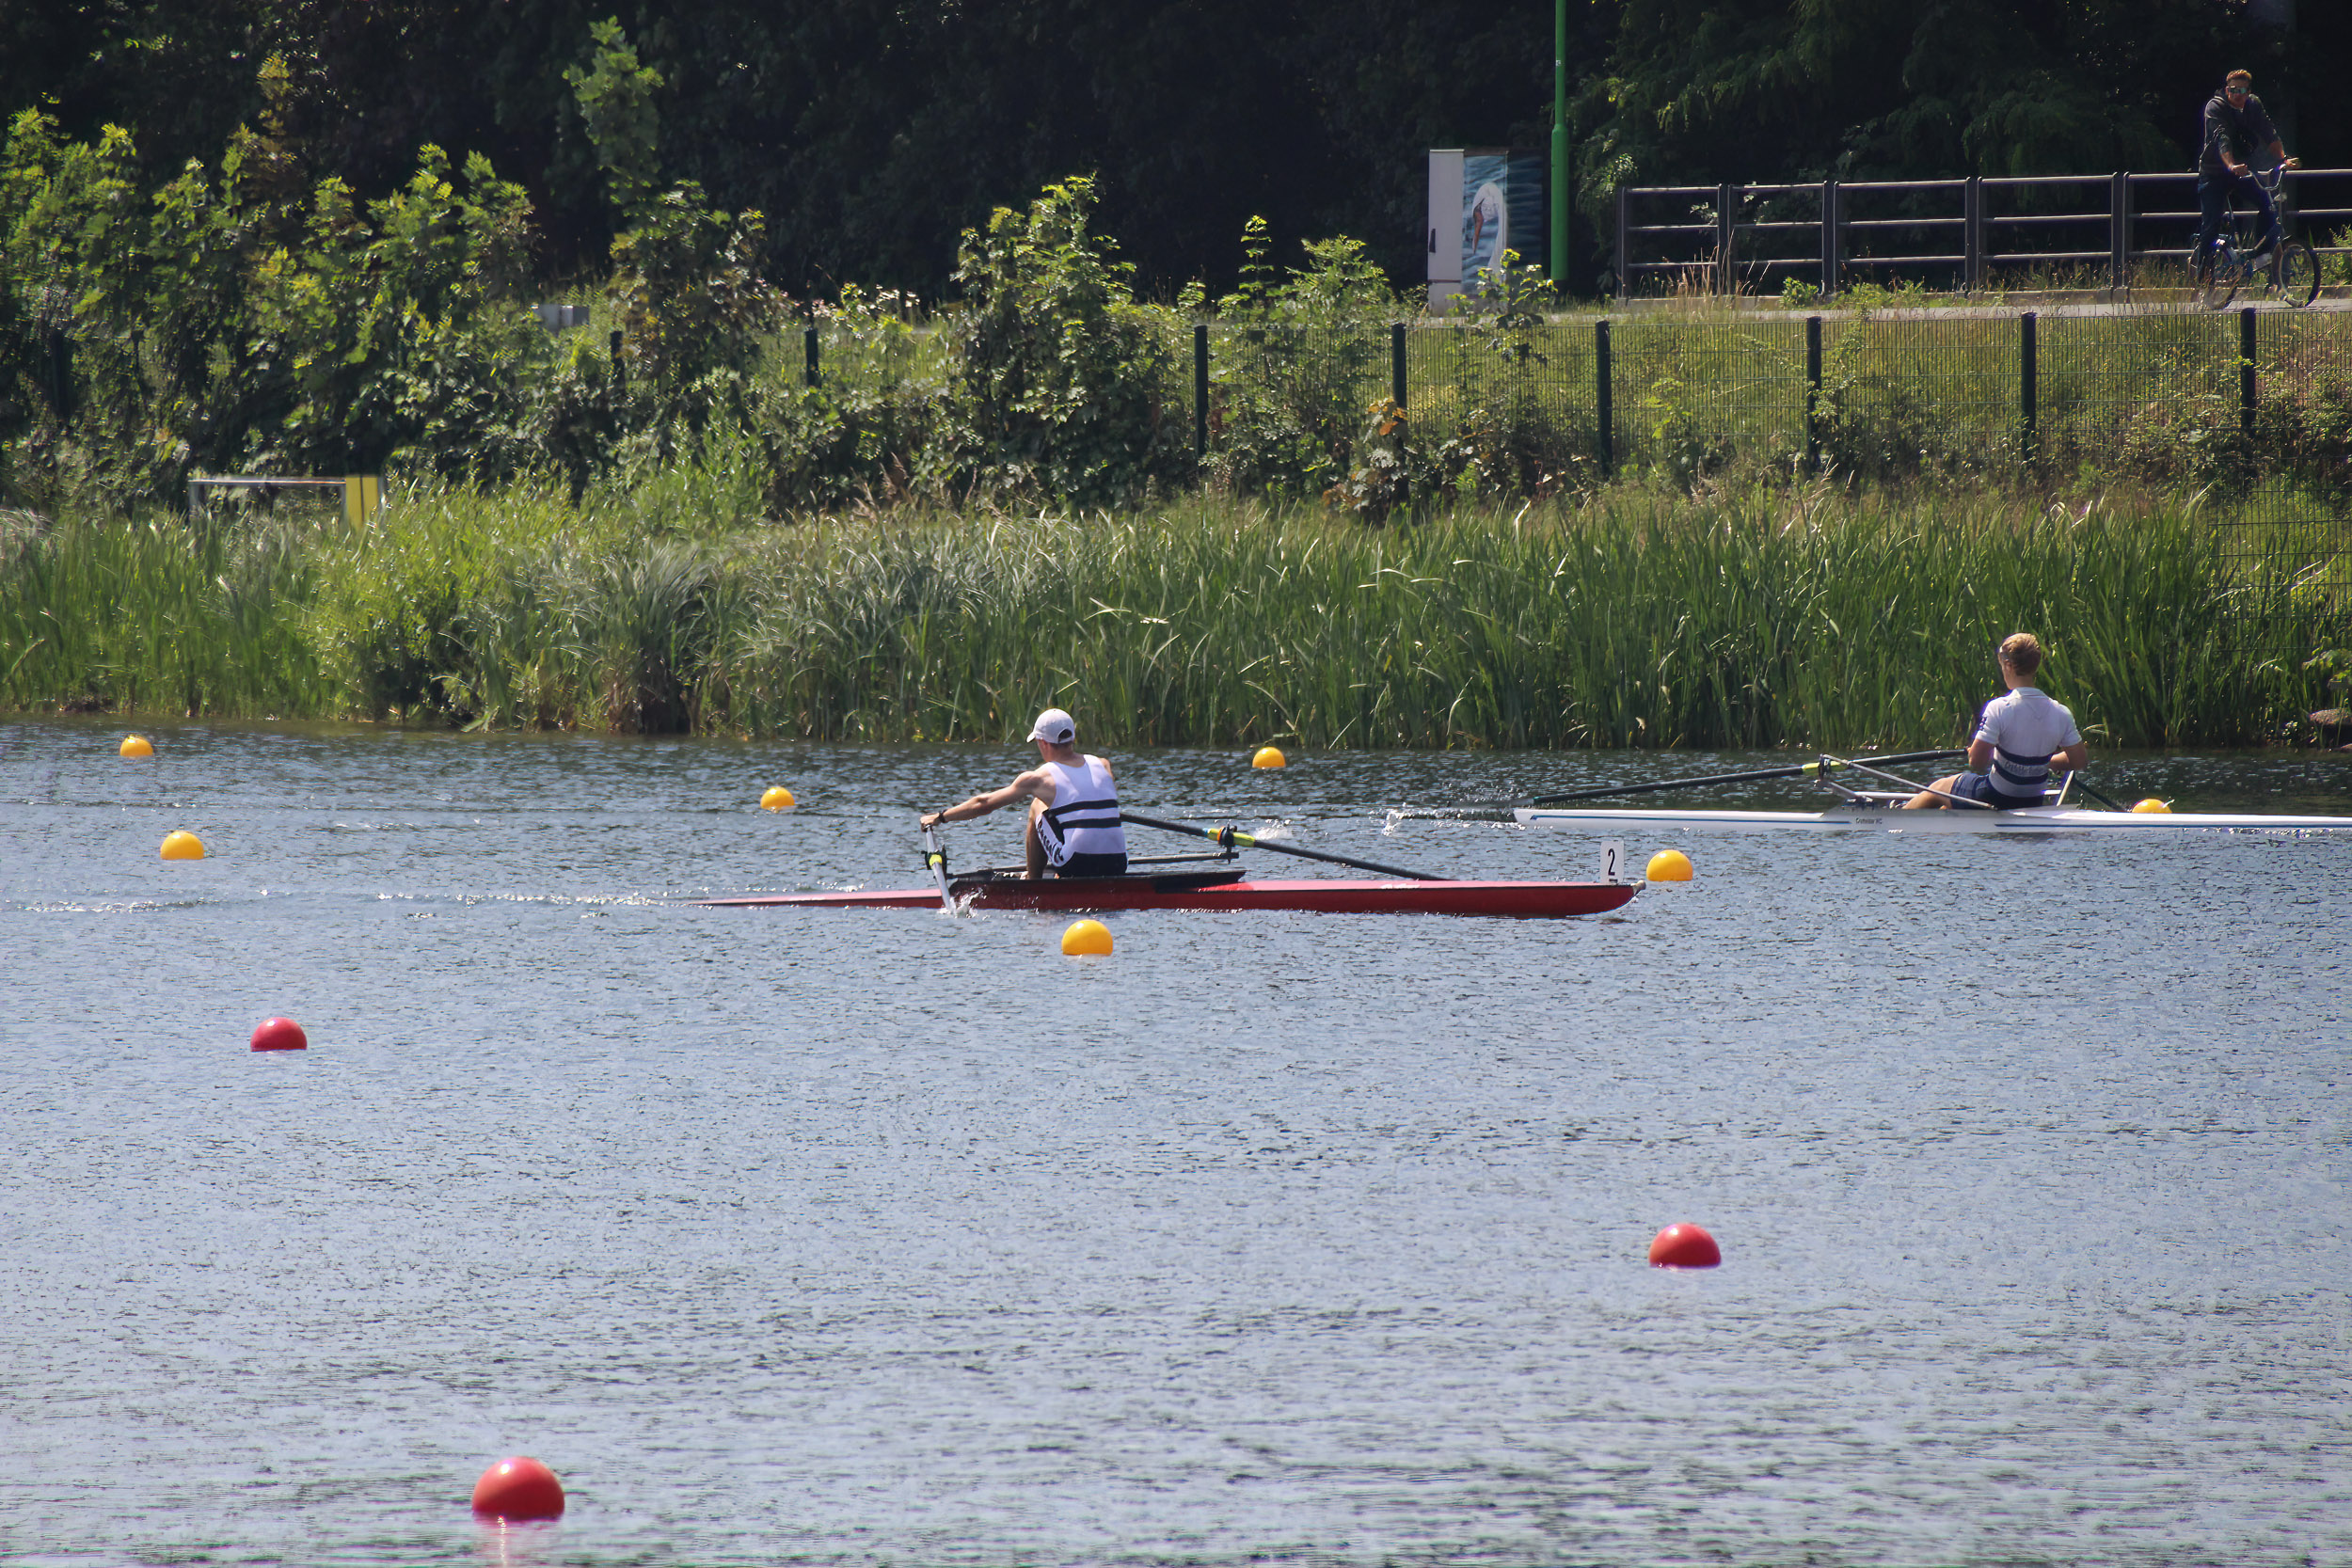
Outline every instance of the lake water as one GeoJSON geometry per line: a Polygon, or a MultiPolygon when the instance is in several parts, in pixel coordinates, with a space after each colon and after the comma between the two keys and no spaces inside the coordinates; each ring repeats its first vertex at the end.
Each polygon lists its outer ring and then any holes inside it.
{"type": "MultiPolygon", "coordinates": [[[[215,724],[160,727],[153,763],[119,760],[119,725],[0,722],[0,1560],[11,1564],[1544,1563],[2352,1562],[2352,1224],[2347,1163],[2352,837],[1627,836],[1635,860],[1678,844],[1698,876],[1585,922],[1119,913],[1111,958],[1063,958],[1060,916],[702,910],[695,895],[922,879],[909,816],[1010,776],[1020,749],[818,747],[215,724]],[[572,1497],[560,1524],[499,1529],[469,1515],[473,1479],[510,1452],[546,1460],[572,1497]],[[1645,1267],[1651,1234],[1686,1219],[1715,1232],[1725,1265],[1690,1274],[1645,1267]],[[247,1034],[274,1013],[304,1023],[311,1050],[255,1055],[247,1034]],[[172,829],[199,833],[209,859],[159,861],[172,829]],[[801,808],[755,809],[780,782],[801,808]]],[[[1302,844],[1470,876],[1589,875],[1594,844],[1484,822],[1381,822],[1389,806],[1738,766],[1719,756],[1308,755],[1263,773],[1237,754],[1166,751],[1114,759],[1138,810],[1290,829],[1302,844]]],[[[2102,787],[2203,807],[2352,812],[2352,755],[2106,761],[2102,787]]],[[[1010,816],[950,830],[958,864],[1016,857],[1010,816]]]]}

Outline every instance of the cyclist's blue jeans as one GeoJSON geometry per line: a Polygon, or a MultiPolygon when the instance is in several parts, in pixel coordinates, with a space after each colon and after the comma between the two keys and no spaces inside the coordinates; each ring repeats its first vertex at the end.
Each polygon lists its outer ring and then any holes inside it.
{"type": "Polygon", "coordinates": [[[2210,250],[2224,223],[2232,193],[2251,197],[2259,205],[2265,221],[2265,243],[2275,247],[2282,243],[2283,235],[2277,211],[2268,192],[2251,174],[2233,176],[2225,171],[2218,175],[2201,175],[2198,187],[2201,217],[2194,256],[2196,265],[2201,267],[2209,258],[2210,250]]]}

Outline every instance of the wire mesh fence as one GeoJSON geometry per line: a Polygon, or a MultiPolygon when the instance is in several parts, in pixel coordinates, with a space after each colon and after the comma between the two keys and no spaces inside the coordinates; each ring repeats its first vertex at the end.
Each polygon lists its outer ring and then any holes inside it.
{"type": "MultiPolygon", "coordinates": [[[[1158,382],[1156,423],[1192,444],[1205,483],[1236,491],[1313,495],[1341,484],[1381,442],[1420,454],[1410,482],[1486,493],[1536,490],[1630,474],[1683,482],[1740,464],[1800,467],[1872,480],[1960,475],[2047,487],[2094,483],[2178,499],[2238,529],[2287,528],[2296,549],[2340,563],[2344,550],[2313,527],[2352,521],[2352,314],[2327,310],[2159,310],[2081,316],[1984,311],[1791,314],[1665,313],[1583,320],[1456,319],[1390,323],[1224,318],[1176,329],[1158,382]]],[[[932,325],[873,319],[831,321],[806,334],[806,377],[813,384],[872,394],[949,386],[955,375],[953,342],[932,325]]],[[[2245,544],[2249,561],[2280,559],[2285,546],[2245,544]]]]}
{"type": "Polygon", "coordinates": [[[1800,321],[1737,320],[1687,325],[1661,319],[1630,320],[1612,331],[1612,453],[1619,463],[1644,468],[1661,468],[1682,477],[1723,464],[1738,453],[1773,464],[1804,451],[1808,380],[1804,323],[1800,321]]]}
{"type": "MultiPolygon", "coordinates": [[[[2016,484],[2075,511],[2120,493],[2188,508],[2209,520],[2225,572],[2245,593],[2248,627],[2279,624],[2254,608],[2286,594],[2334,618],[2352,617],[2352,315],[2266,310],[2054,317],[1990,312],[1751,317],[1663,315],[1505,325],[1492,320],[1358,327],[1216,324],[1204,329],[1197,370],[1211,398],[1201,453],[1206,479],[1236,488],[1342,495],[1349,470],[1398,458],[1381,443],[1419,448],[1415,483],[1480,493],[1526,493],[1613,476],[1636,475],[1683,483],[1744,464],[1896,483],[1921,478],[2016,484]]],[[[2309,657],[2291,649],[2248,646],[2257,657],[2309,657]]]]}
{"type": "Polygon", "coordinates": [[[2208,434],[2226,438],[2239,428],[2237,391],[2242,321],[2201,312],[2053,319],[2040,323],[2041,425],[2044,459],[2072,467],[2102,465],[2114,458],[2129,468],[2134,446],[2208,434]]]}
{"type": "Polygon", "coordinates": [[[1330,483],[1357,459],[1385,404],[1398,404],[1422,448],[1525,449],[1555,467],[1690,478],[1738,463],[1802,464],[1867,480],[1959,473],[2047,484],[2087,476],[2185,497],[2233,517],[2352,510],[2352,315],[2266,310],[2057,317],[2002,313],[1601,319],[1504,326],[1489,321],[1358,326],[1213,323],[1205,332],[1210,412],[1200,453],[1211,478],[1245,487],[1294,490],[1330,483]]]}

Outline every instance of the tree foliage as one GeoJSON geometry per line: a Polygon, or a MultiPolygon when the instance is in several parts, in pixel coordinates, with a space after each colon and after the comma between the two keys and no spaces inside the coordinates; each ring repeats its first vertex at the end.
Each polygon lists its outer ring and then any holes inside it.
{"type": "MultiPolygon", "coordinates": [[[[1551,8],[1520,0],[981,0],[910,8],[890,0],[59,0],[0,7],[0,116],[39,107],[84,141],[110,123],[134,133],[135,184],[152,189],[196,158],[215,165],[235,129],[276,114],[284,149],[309,177],[334,173],[368,200],[405,183],[425,144],[483,155],[529,194],[539,221],[541,268],[559,276],[598,268],[635,200],[692,180],[716,208],[766,214],[760,269],[796,294],[833,294],[847,281],[939,293],[956,264],[958,234],[1074,170],[1092,171],[1100,226],[1121,236],[1141,293],[1165,297],[1189,279],[1231,286],[1231,234],[1262,214],[1276,244],[1353,233],[1399,284],[1419,275],[1428,147],[1546,144],[1550,110],[1551,8]]],[[[2185,167],[2199,104],[2226,59],[2256,69],[2267,102],[2293,110],[2309,162],[2352,163],[2352,6],[2304,0],[2295,33],[2264,30],[2236,0],[1573,0],[1570,51],[1582,195],[1589,206],[1624,180],[1677,182],[2185,167]]]]}
{"type": "MultiPolygon", "coordinates": [[[[2259,26],[2234,0],[1934,0],[1895,7],[1879,0],[1649,0],[1617,6],[1606,71],[1588,81],[1579,100],[1581,198],[1597,214],[1620,184],[2020,175],[2187,167],[2198,139],[2201,111],[2227,61],[2256,71],[2273,105],[2340,100],[2326,63],[2293,37],[2259,26]]],[[[2341,113],[2305,115],[2321,149],[2344,148],[2341,113]]]]}

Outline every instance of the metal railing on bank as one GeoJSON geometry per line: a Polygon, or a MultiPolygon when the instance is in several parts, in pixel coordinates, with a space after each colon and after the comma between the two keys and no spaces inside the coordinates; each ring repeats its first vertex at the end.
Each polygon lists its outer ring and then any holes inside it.
{"type": "MultiPolygon", "coordinates": [[[[1985,289],[2001,274],[2071,274],[2100,278],[2109,291],[2128,291],[2142,262],[2185,265],[2200,221],[2194,172],[2118,172],[2106,174],[1920,181],[1621,187],[1614,206],[1613,290],[1621,302],[1645,293],[1772,291],[1790,277],[1832,295],[1855,281],[1915,280],[1967,291],[1985,289]]],[[[2352,254],[2339,240],[2352,233],[2352,169],[2288,170],[2282,189],[2286,218],[2327,258],[2352,254]]]]}

